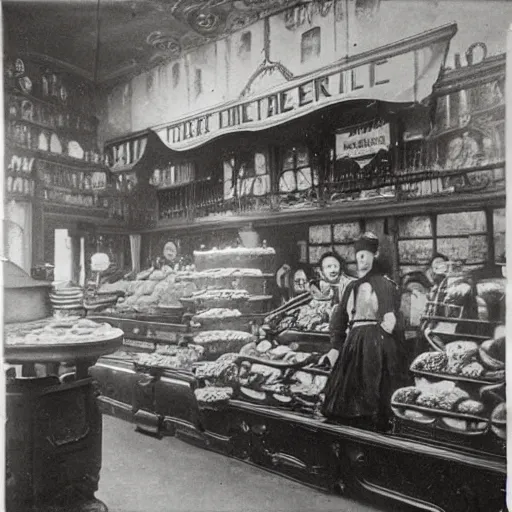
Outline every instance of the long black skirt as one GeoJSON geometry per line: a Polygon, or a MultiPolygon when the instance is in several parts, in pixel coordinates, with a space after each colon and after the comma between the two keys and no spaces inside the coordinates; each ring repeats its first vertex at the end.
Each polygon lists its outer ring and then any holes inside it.
{"type": "Polygon", "coordinates": [[[376,324],[355,326],[349,333],[338,358],[332,370],[325,388],[325,397],[322,412],[326,417],[351,420],[359,418],[372,418],[378,421],[382,419],[391,417],[390,398],[395,389],[399,387],[401,370],[400,366],[397,343],[393,337],[376,324]]]}

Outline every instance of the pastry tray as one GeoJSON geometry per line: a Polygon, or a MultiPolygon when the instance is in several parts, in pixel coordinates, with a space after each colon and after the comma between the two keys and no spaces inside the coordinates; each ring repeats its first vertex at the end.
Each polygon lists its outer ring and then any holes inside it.
{"type": "Polygon", "coordinates": [[[285,410],[289,410],[292,409],[301,412],[313,412],[319,398],[316,396],[305,399],[300,395],[296,394],[285,394],[291,400],[284,402],[278,399],[273,395],[280,394],[273,391],[261,389],[259,391],[246,386],[241,386],[236,388],[233,397],[235,399],[259,405],[266,405],[285,410]],[[265,396],[260,399],[255,397],[250,396],[241,391],[240,387],[244,387],[251,391],[264,394],[265,396]]]}
{"type": "MultiPolygon", "coordinates": [[[[302,361],[293,363],[289,363],[278,360],[272,360],[254,357],[254,356],[239,355],[239,357],[234,361],[239,362],[245,361],[257,364],[259,364],[279,369],[302,369],[307,370],[305,366],[318,361],[320,354],[312,353],[309,357],[302,361]]],[[[317,373],[323,375],[324,375],[323,370],[317,370],[323,373],[317,373]]]]}
{"type": "Polygon", "coordinates": [[[506,428],[507,422],[506,420],[499,420],[491,418],[491,422],[494,426],[502,428],[506,428]]]}
{"type": "Polygon", "coordinates": [[[405,404],[397,402],[392,401],[391,404],[392,408],[406,409],[415,411],[420,412],[433,417],[447,417],[461,420],[465,420],[473,422],[482,422],[489,423],[489,418],[468,414],[451,411],[447,411],[439,409],[436,409],[420,406],[413,404],[405,404]]]}
{"type": "Polygon", "coordinates": [[[216,308],[224,308],[241,310],[248,301],[248,298],[226,299],[227,298],[211,299],[202,299],[200,296],[196,298],[180,298],[184,308],[192,312],[194,312],[216,308]]]}
{"type": "Polygon", "coordinates": [[[41,343],[33,344],[4,344],[4,358],[7,362],[12,364],[35,363],[39,362],[44,363],[95,359],[102,355],[108,354],[113,352],[122,345],[123,337],[123,332],[119,329],[113,329],[112,336],[95,340],[79,342],[62,342],[46,344],[41,343]]]}
{"type": "Polygon", "coordinates": [[[458,382],[463,382],[482,385],[489,385],[498,384],[504,381],[504,379],[496,380],[490,380],[473,378],[469,377],[450,374],[446,374],[427,372],[419,370],[415,370],[411,369],[410,371],[415,375],[429,378],[439,380],[448,380],[458,382]]]}
{"type": "Polygon", "coordinates": [[[254,316],[250,315],[242,315],[240,316],[236,316],[220,318],[198,318],[194,316],[192,321],[199,326],[194,326],[194,330],[237,330],[250,332],[250,323],[254,316]]]}
{"type": "Polygon", "coordinates": [[[125,313],[109,314],[101,312],[97,314],[92,313],[88,315],[88,318],[97,322],[106,322],[114,325],[124,330],[128,330],[138,327],[164,331],[186,333],[188,332],[188,328],[186,324],[171,322],[169,318],[167,318],[162,315],[146,315],[138,313],[125,313]]]}
{"type": "Polygon", "coordinates": [[[263,274],[261,275],[246,275],[214,276],[206,277],[204,276],[190,280],[195,283],[198,289],[202,289],[214,286],[224,288],[232,288],[232,281],[239,280],[239,288],[246,289],[251,294],[256,294],[264,292],[266,281],[274,275],[272,274],[263,274]]]}
{"type": "Polygon", "coordinates": [[[185,376],[187,380],[194,376],[191,369],[182,367],[181,368],[165,366],[153,365],[149,365],[141,364],[133,360],[132,364],[135,371],[141,373],[148,374],[153,377],[161,377],[166,375],[170,377],[176,377],[185,376]]]}

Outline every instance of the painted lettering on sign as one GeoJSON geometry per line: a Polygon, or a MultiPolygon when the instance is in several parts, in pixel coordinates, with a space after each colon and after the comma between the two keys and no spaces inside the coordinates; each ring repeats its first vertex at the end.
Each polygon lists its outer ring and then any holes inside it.
{"type": "Polygon", "coordinates": [[[383,61],[378,63],[371,63],[364,66],[315,79],[290,89],[262,98],[225,108],[216,113],[204,115],[168,128],[167,142],[175,144],[213,132],[217,132],[225,129],[268,120],[297,110],[315,103],[319,104],[328,99],[348,95],[355,91],[367,90],[387,84],[391,81],[391,75],[386,76],[384,68],[377,74],[375,68],[384,64],[383,61]]]}
{"type": "MultiPolygon", "coordinates": [[[[448,42],[455,32],[455,26],[446,26],[394,44],[375,52],[375,57],[367,56],[361,58],[352,64],[341,63],[324,72],[288,83],[280,90],[273,90],[266,95],[250,99],[246,98],[171,125],[154,129],[164,143],[174,150],[190,149],[223,134],[239,130],[253,131],[267,128],[342,101],[362,99],[396,102],[416,102],[422,100],[430,94],[445,58],[448,42]]],[[[357,141],[349,141],[346,150],[370,148],[384,144],[383,134],[379,133],[357,141]]]]}
{"type": "Polygon", "coordinates": [[[344,158],[359,158],[374,154],[383,149],[388,149],[390,144],[390,125],[381,120],[376,120],[371,122],[355,126],[336,134],[336,155],[337,159],[344,158]]]}

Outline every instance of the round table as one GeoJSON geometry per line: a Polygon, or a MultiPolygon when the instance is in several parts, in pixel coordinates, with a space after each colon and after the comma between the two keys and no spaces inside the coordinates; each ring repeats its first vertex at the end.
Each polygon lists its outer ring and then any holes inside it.
{"type": "Polygon", "coordinates": [[[8,512],[107,512],[107,507],[93,496],[98,488],[101,460],[102,417],[96,402],[96,389],[88,371],[100,356],[113,352],[122,344],[123,332],[115,328],[108,337],[80,342],[67,341],[44,344],[10,344],[8,329],[4,349],[4,358],[7,363],[22,366],[22,376],[7,374],[6,421],[6,508],[8,512]],[[46,376],[36,376],[35,364],[43,364],[50,370],[46,376]],[[58,368],[63,362],[73,366],[74,370],[59,376],[58,368]]]}

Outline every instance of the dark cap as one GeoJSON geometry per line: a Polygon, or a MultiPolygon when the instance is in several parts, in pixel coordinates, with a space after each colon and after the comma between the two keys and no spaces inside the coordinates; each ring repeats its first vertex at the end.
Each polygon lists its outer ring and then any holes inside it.
{"type": "Polygon", "coordinates": [[[355,241],[354,245],[355,253],[360,252],[358,251],[366,250],[373,253],[377,253],[379,248],[379,241],[378,237],[374,234],[370,232],[365,232],[359,239],[355,241]]]}

